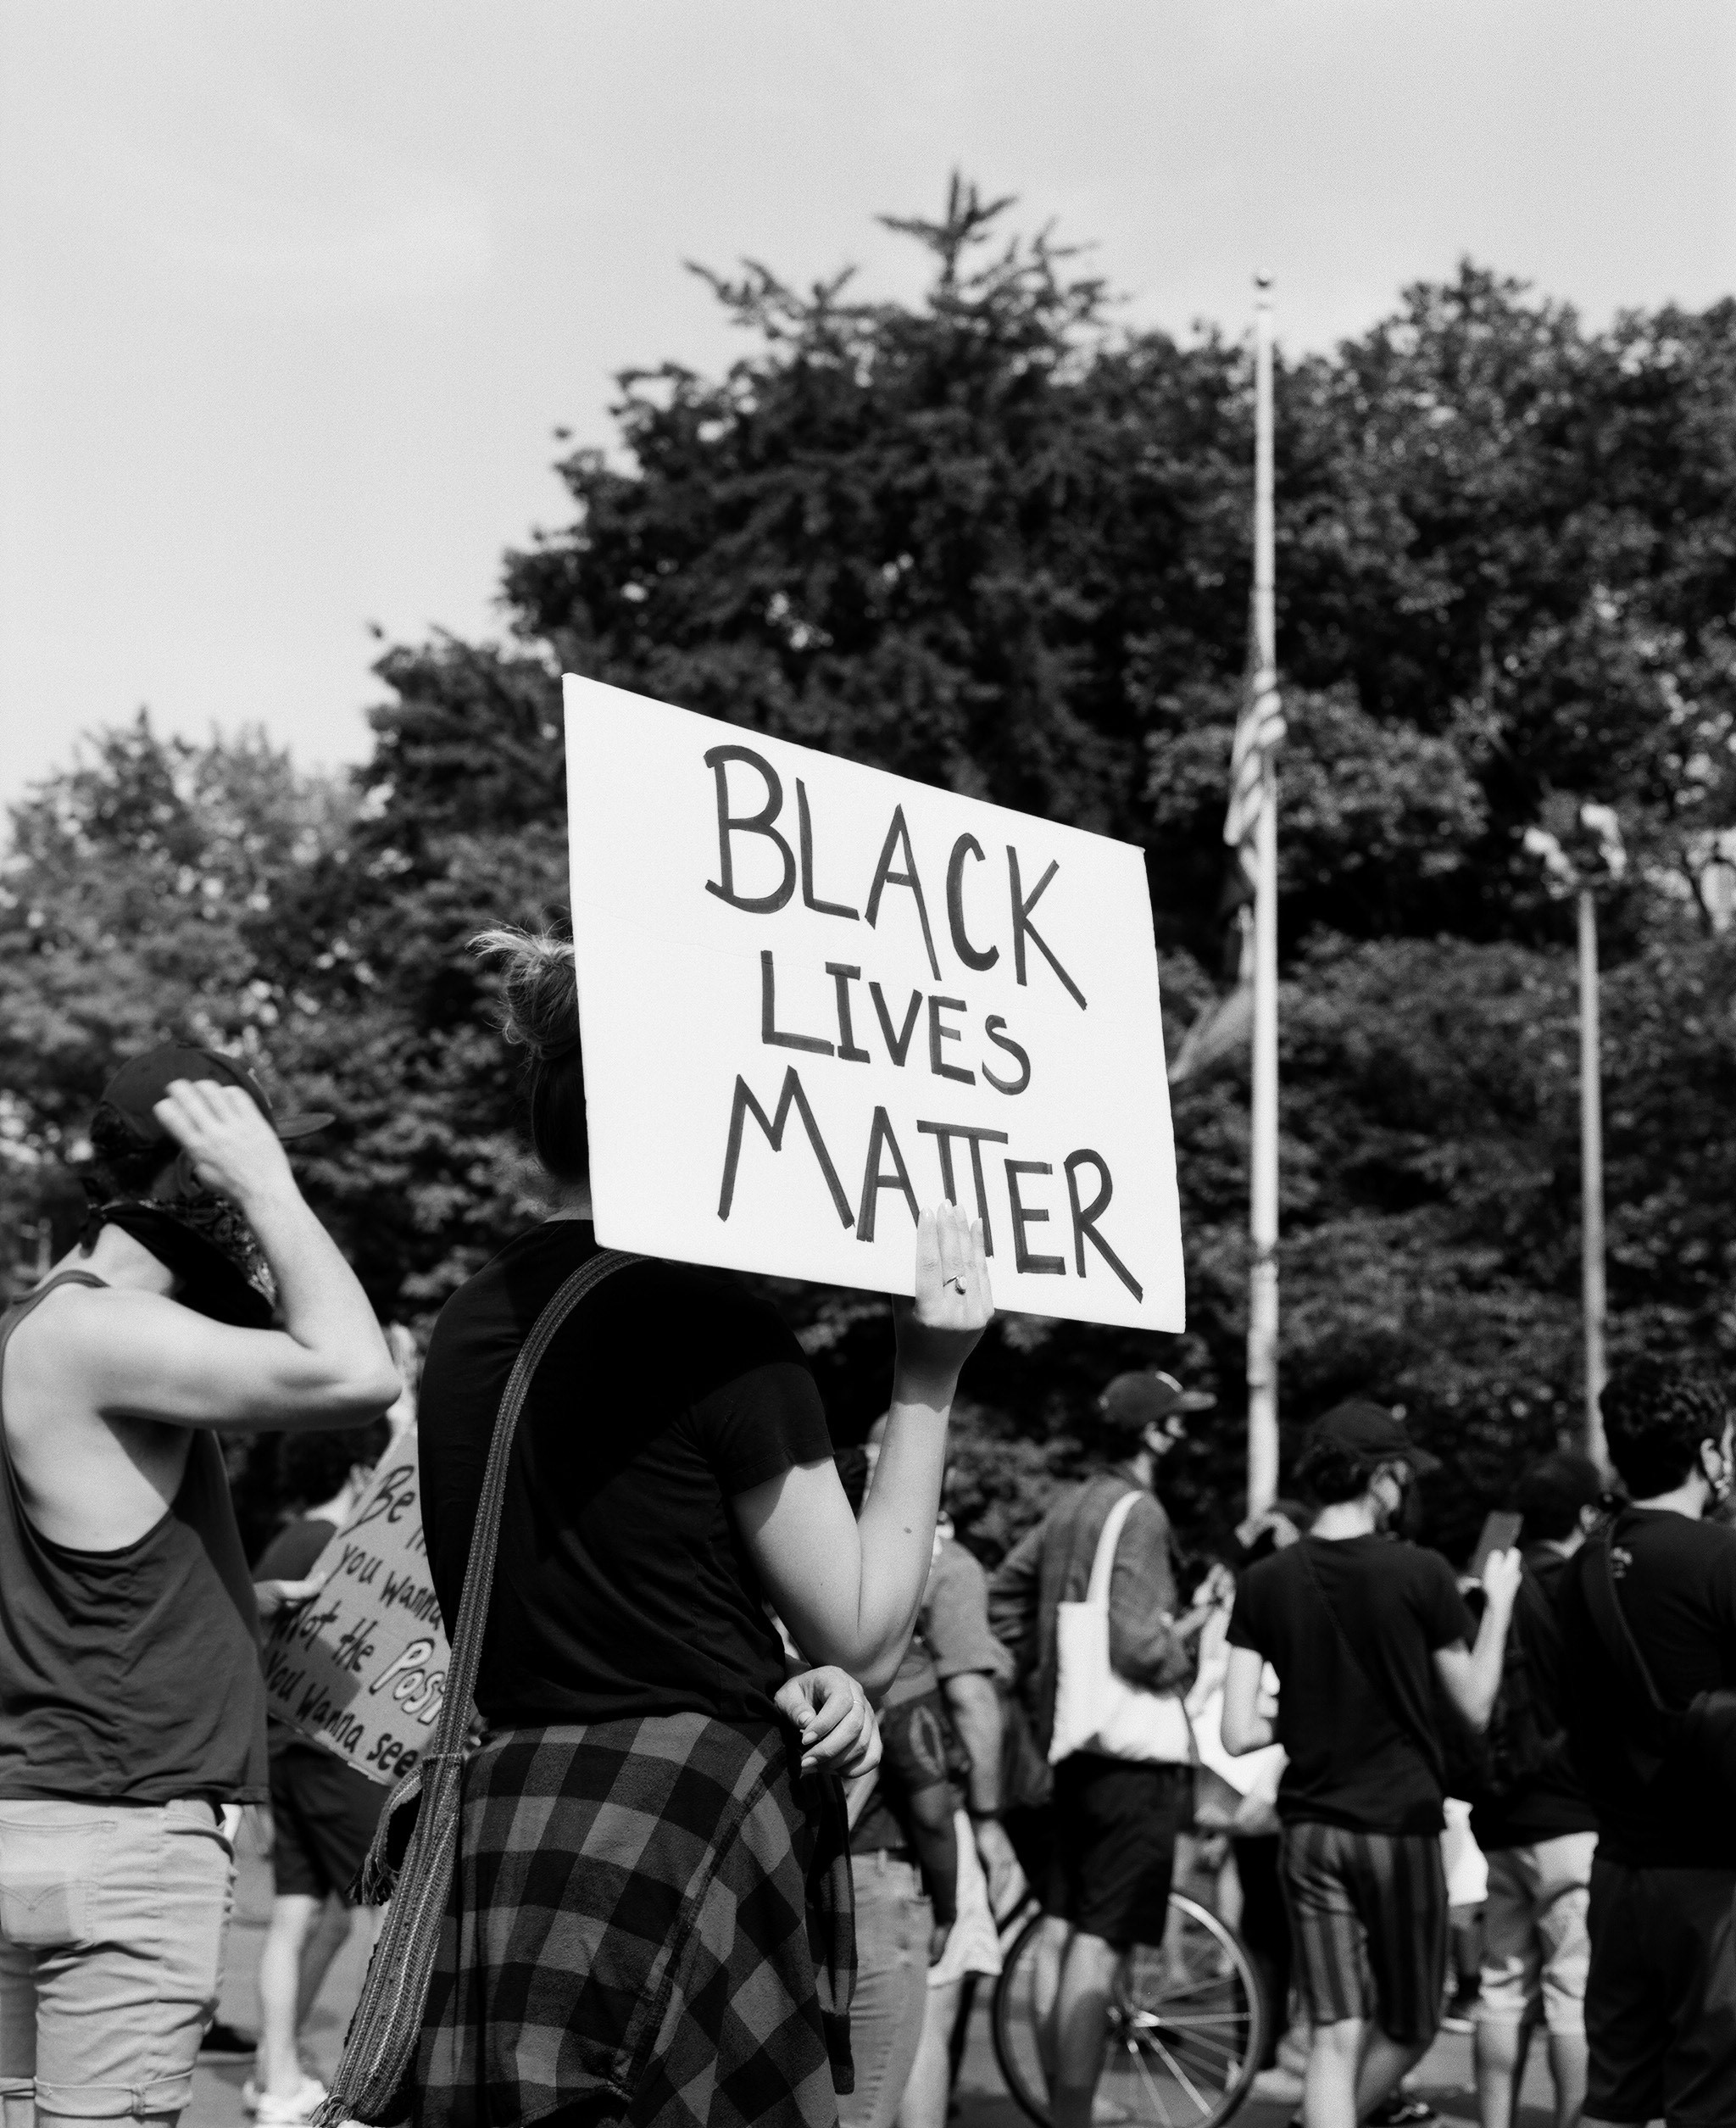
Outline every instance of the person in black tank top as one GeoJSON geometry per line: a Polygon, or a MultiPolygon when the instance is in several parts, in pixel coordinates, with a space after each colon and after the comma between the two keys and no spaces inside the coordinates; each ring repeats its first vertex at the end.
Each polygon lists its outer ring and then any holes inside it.
{"type": "Polygon", "coordinates": [[[97,1206],[83,1243],[0,1323],[0,2091],[34,2103],[39,2118],[111,2114],[116,2097],[153,2120],[172,2121],[187,2099],[200,2038],[214,2012],[231,1878],[230,1811],[266,1793],[264,1706],[254,1602],[215,1430],[357,1424],[384,1411],[398,1381],[364,1294],[297,1189],[279,1139],[326,1118],[274,1124],[265,1095],[245,1069],[220,1054],[170,1046],[135,1059],[112,1080],[92,1128],[97,1206]]]}
{"type": "Polygon", "coordinates": [[[921,1222],[915,1301],[899,1304],[893,1404],[877,1485],[859,1528],[837,1479],[823,1407],[803,1352],[773,1312],[729,1273],[608,1256],[592,1225],[579,1022],[570,941],[501,929],[475,942],[503,969],[504,1032],[525,1056],[531,1132],[554,1210],[459,1290],[440,1314],[424,1369],[420,1416],[424,1535],[447,1631],[453,1634],[496,1412],[520,1348],[548,1300],[587,1263],[607,1272],[557,1332],[531,1383],[510,1457],[476,1702],[492,1734],[465,1769],[459,1866],[411,2081],[412,2120],[430,2128],[508,2128],[522,2120],[735,2121],[835,2128],[837,2089],[849,2089],[846,2022],[853,1955],[831,1900],[848,1858],[837,1775],[871,1763],[878,1746],[864,1693],[890,1684],[914,1625],[930,1562],[949,1412],[958,1372],[991,1312],[982,1236],[950,1206],[921,1222]],[[771,1609],[815,1668],[790,1677],[771,1609]]]}

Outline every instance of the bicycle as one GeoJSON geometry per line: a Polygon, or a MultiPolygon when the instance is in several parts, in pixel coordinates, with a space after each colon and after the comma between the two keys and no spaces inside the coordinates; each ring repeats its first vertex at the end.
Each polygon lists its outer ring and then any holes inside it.
{"type": "MultiPolygon", "coordinates": [[[[1240,2108],[1257,2073],[1266,2037],[1267,2007],[1248,1952],[1235,1932],[1199,1902],[1172,1891],[1164,1944],[1134,1947],[1123,1958],[1111,1995],[1105,2064],[1093,2116],[1099,2128],[1138,2123],[1144,2128],[1218,2128],[1240,2108]]],[[[992,2000],[992,2035],[996,2057],[1010,2095],[1036,2128],[1050,2128],[1047,2087],[1036,2036],[1039,2010],[1052,1998],[1054,1975],[1045,1953],[1044,1915],[1036,1912],[1020,1930],[1005,1955],[992,2000]]]]}

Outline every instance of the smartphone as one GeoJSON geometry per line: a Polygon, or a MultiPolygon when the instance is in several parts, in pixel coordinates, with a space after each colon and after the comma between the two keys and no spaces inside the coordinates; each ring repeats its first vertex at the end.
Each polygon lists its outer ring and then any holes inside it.
{"type": "Polygon", "coordinates": [[[1469,1564],[1469,1574],[1473,1579],[1480,1581],[1490,1555],[1494,1551],[1510,1549],[1518,1542],[1523,1519],[1516,1512],[1496,1510],[1488,1513],[1469,1564]]]}

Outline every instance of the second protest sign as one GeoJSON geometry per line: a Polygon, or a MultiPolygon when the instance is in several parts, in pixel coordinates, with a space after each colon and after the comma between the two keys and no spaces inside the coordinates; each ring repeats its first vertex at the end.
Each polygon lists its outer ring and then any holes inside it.
{"type": "Polygon", "coordinates": [[[429,1573],[420,1507],[416,1431],[412,1426],[395,1439],[349,1520],[334,1535],[312,1570],[323,1585],[306,1605],[279,1613],[266,1637],[264,1655],[269,1710],[376,1781],[389,1784],[410,1770],[430,1741],[443,1698],[449,1652],[429,1573]]]}

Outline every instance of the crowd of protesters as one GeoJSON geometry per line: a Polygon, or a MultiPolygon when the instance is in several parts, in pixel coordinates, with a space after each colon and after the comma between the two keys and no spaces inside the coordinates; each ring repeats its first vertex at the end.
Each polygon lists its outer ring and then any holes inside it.
{"type": "MultiPolygon", "coordinates": [[[[920,1223],[913,1301],[898,1303],[891,1405],[864,1447],[835,1453],[811,1371],[779,1317],[727,1274],[609,1255],[593,1233],[570,948],[503,931],[479,942],[496,964],[552,1212],[458,1290],[433,1332],[419,1414],[426,1546],[443,1620],[454,1629],[497,1410],[538,1323],[578,1295],[537,1350],[504,1490],[450,1904],[403,2096],[403,2115],[429,2128],[773,2121],[793,2128],[943,2128],[975,1991],[999,1971],[1007,1923],[1041,1902],[1039,2048],[1054,2128],[1090,2128],[1121,1961],[1164,1938],[1180,1858],[1222,1832],[1219,1897],[1238,1920],[1270,2011],[1263,2097],[1283,2090],[1287,2049],[1305,2128],[1427,2118],[1407,2083],[1447,2019],[1470,2022],[1482,2128],[1513,2128],[1530,2042],[1542,2032],[1557,2125],[1736,2120],[1736,1534],[1719,1514],[1736,1471],[1724,1397],[1703,1378],[1648,1359],[1618,1367],[1602,1397],[1611,1473],[1564,1450],[1526,1473],[1508,1529],[1461,1574],[1415,1538],[1427,1456],[1383,1405],[1344,1402],[1310,1429],[1286,1502],[1242,1525],[1231,1559],[1185,1567],[1160,1497],[1164,1465],[1210,1399],[1154,1370],[1117,1375],[1075,1422],[1096,1463],[987,1576],[943,1513],[948,1411],[991,1306],[982,1230],[949,1206],[920,1223]],[[1143,1713],[1116,1737],[1078,1731],[1064,1620],[1099,1592],[1110,1668],[1143,1713]]],[[[309,2003],[356,1920],[353,1889],[386,1791],[264,1715],[259,1619],[306,1598],[387,1438],[401,1377],[359,1283],[298,1193],[283,1145],[328,1118],[283,1119],[233,1059],[170,1045],[123,1067],[92,1126],[93,1208],[81,1241],[0,1324],[0,2092],[6,2128],[47,2120],[175,2122],[215,2009],[239,1812],[270,1804],[275,1886],[248,2103],[264,2128],[303,2128],[327,2095],[299,2052],[309,2003]],[[292,1516],[248,1570],[216,1436],[280,1431],[292,1516]]]]}

